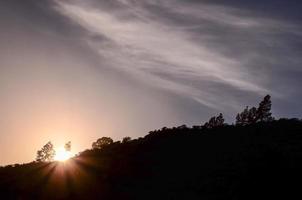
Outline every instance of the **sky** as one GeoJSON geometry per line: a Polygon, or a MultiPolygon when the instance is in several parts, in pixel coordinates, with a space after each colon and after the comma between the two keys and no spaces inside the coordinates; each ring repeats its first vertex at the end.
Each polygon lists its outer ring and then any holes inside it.
{"type": "Polygon", "coordinates": [[[300,0],[227,0],[76,0],[2,0],[0,6],[0,165],[29,162],[35,159],[36,151],[49,141],[53,142],[56,148],[71,140],[74,153],[90,148],[92,142],[101,137],[108,136],[117,141],[126,136],[134,138],[142,137],[152,130],[166,126],[197,125],[204,123],[207,119],[222,112],[228,123],[234,122],[235,115],[247,106],[256,106],[266,94],[271,94],[273,105],[272,110],[275,117],[301,118],[302,108],[302,12],[302,4],[300,0]]]}

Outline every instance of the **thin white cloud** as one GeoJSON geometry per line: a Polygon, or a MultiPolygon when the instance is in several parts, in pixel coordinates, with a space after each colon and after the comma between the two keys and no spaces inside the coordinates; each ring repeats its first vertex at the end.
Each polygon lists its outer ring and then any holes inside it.
{"type": "MultiPolygon", "coordinates": [[[[247,61],[250,61],[250,57],[240,59],[224,55],[208,45],[207,38],[212,37],[207,33],[193,33],[186,29],[186,26],[182,29],[172,23],[165,23],[165,19],[162,19],[151,13],[144,6],[145,4],[138,1],[133,1],[121,0],[116,2],[126,9],[119,11],[124,14],[120,14],[118,9],[116,10],[104,9],[100,6],[91,6],[94,1],[70,1],[67,3],[62,1],[58,1],[57,6],[58,11],[88,31],[87,40],[91,47],[110,63],[117,68],[126,71],[149,84],[188,96],[205,105],[211,107],[217,106],[212,89],[201,85],[197,86],[164,77],[185,77],[188,83],[191,79],[202,82],[206,81],[211,82],[240,90],[249,91],[257,94],[272,93],[262,83],[270,78],[266,75],[263,79],[261,72],[256,78],[254,74],[250,74],[250,69],[245,66],[247,61]],[[97,35],[105,40],[98,43],[93,39],[97,35]],[[192,39],[196,34],[200,34],[197,42],[192,39]],[[158,76],[158,74],[163,74],[166,76],[158,76]]],[[[266,30],[276,27],[275,21],[269,20],[259,20],[248,17],[237,16],[235,10],[225,7],[200,5],[195,7],[183,4],[178,4],[174,1],[144,1],[149,6],[157,6],[167,10],[171,13],[180,14],[187,18],[204,20],[236,29],[241,29],[253,31],[258,28],[262,28],[266,30]]]]}

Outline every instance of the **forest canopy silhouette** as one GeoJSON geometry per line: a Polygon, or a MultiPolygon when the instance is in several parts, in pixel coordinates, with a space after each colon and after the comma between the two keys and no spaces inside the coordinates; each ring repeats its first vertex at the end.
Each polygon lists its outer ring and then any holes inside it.
{"type": "MultiPolygon", "coordinates": [[[[136,139],[125,137],[120,141],[114,141],[109,137],[103,136],[92,143],[91,148],[80,153],[64,163],[54,161],[56,153],[53,143],[49,142],[37,151],[36,161],[26,164],[19,164],[7,166],[0,168],[0,197],[4,199],[148,199],[265,199],[281,198],[288,199],[301,197],[299,181],[302,177],[302,121],[298,119],[275,119],[271,112],[271,97],[267,94],[257,107],[247,107],[241,112],[237,114],[234,125],[226,124],[222,113],[209,119],[205,124],[189,127],[185,125],[151,131],[144,137],[136,139]]],[[[64,147],[66,151],[71,151],[71,142],[67,142],[64,147]]]]}

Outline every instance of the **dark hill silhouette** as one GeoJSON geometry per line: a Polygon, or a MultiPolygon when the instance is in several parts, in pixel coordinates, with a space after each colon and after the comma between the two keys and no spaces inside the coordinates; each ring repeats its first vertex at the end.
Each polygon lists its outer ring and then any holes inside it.
{"type": "Polygon", "coordinates": [[[48,163],[36,162],[22,165],[8,166],[0,169],[0,199],[7,199],[141,199],[182,199],[186,200],[201,199],[246,199],[272,199],[276,198],[291,199],[301,199],[302,161],[302,121],[295,119],[281,119],[277,121],[261,122],[244,126],[225,125],[210,129],[198,127],[190,128],[183,126],[176,128],[153,131],[143,138],[110,144],[101,149],[87,150],[64,164],[55,162],[48,163]]]}

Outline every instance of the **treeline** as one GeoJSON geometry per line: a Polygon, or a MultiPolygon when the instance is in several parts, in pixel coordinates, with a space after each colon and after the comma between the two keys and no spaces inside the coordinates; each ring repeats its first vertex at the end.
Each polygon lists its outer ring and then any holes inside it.
{"type": "Polygon", "coordinates": [[[108,138],[100,139],[94,143],[94,148],[83,152],[65,163],[53,162],[34,162],[27,164],[0,168],[0,193],[1,199],[120,199],[128,200],[139,199],[149,200],[158,199],[190,200],[203,199],[232,199],[236,200],[273,199],[301,199],[301,187],[299,183],[302,178],[302,121],[297,119],[278,119],[280,120],[267,121],[245,125],[227,125],[211,128],[191,128],[184,126],[169,128],[153,131],[144,137],[136,139],[127,138],[123,141],[114,141],[108,138]]]}
{"type": "MultiPolygon", "coordinates": [[[[272,116],[271,109],[272,104],[270,95],[266,95],[257,108],[255,107],[250,108],[247,106],[242,112],[237,114],[235,124],[237,126],[243,126],[257,123],[258,122],[269,122],[275,120],[272,116]]],[[[53,144],[49,142],[43,146],[41,150],[37,151],[36,161],[41,162],[49,162],[53,161],[56,153],[53,144]]],[[[198,125],[191,127],[194,129],[209,129],[229,125],[225,121],[222,112],[217,116],[211,117],[208,121],[202,125],[198,125]]],[[[92,143],[92,149],[100,149],[114,143],[113,139],[109,137],[101,137],[92,143]]],[[[175,127],[171,128],[172,130],[179,129],[181,130],[190,128],[185,125],[181,125],[183,126],[175,127]]],[[[67,142],[65,146],[66,151],[70,151],[71,147],[71,142],[67,142]]],[[[121,142],[124,143],[131,141],[131,137],[124,137],[121,142]]],[[[165,127],[160,130],[152,131],[148,133],[154,133],[167,130],[169,128],[165,127]]]]}
{"type": "MultiPolygon", "coordinates": [[[[241,112],[236,115],[235,124],[237,126],[243,126],[253,124],[260,122],[270,122],[274,120],[272,116],[271,110],[272,104],[270,95],[266,95],[257,108],[255,107],[249,108],[248,106],[241,112]]],[[[213,128],[222,127],[228,125],[225,121],[224,117],[222,113],[221,112],[218,116],[214,116],[209,119],[208,121],[201,125],[196,125],[191,128],[195,129],[209,129],[213,128]]],[[[183,126],[175,127],[171,128],[172,130],[179,129],[188,129],[187,125],[181,125],[183,126]]],[[[169,128],[165,127],[160,130],[151,131],[150,133],[158,132],[162,130],[166,130],[169,128]]]]}
{"type": "MultiPolygon", "coordinates": [[[[169,128],[165,127],[151,132],[144,137],[133,139],[126,137],[119,141],[115,141],[109,137],[102,137],[93,142],[90,149],[82,152],[64,163],[56,162],[50,162],[53,154],[53,146],[50,142],[37,153],[38,160],[28,164],[0,167],[0,199],[73,199],[119,199],[128,200],[139,199],[150,200],[159,199],[190,200],[203,199],[207,200],[214,199],[220,200],[229,199],[239,200],[270,199],[298,199],[302,198],[300,181],[302,177],[302,119],[282,119],[274,120],[271,113],[271,103],[269,95],[259,103],[258,107],[247,108],[237,115],[236,121],[231,125],[226,124],[222,114],[211,118],[205,123],[190,128],[185,125],[169,128]]],[[[65,151],[71,150],[71,141],[65,144],[65,151]]]]}

